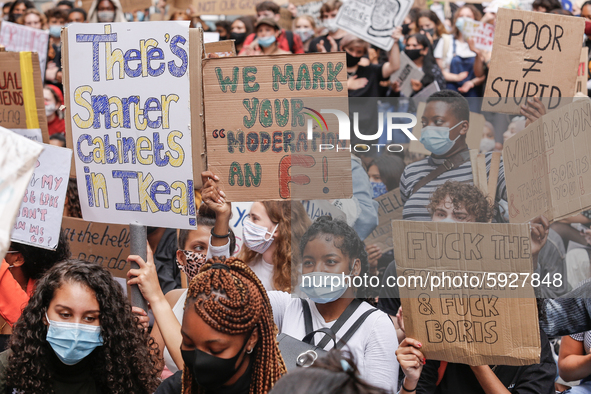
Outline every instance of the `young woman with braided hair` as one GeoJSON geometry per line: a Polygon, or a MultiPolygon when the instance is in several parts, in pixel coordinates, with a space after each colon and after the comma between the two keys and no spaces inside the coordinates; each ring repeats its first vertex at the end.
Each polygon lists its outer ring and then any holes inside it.
{"type": "Polygon", "coordinates": [[[236,258],[216,258],[207,261],[198,274],[190,283],[181,330],[182,336],[181,352],[185,365],[184,369],[163,382],[155,394],[267,394],[275,383],[286,371],[276,340],[277,329],[274,323],[269,299],[263,285],[248,265],[236,258]]]}

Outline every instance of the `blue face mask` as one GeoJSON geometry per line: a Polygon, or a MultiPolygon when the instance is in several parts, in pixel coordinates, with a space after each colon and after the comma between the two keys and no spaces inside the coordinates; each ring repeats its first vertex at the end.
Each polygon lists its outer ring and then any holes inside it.
{"type": "Polygon", "coordinates": [[[258,42],[261,47],[266,48],[270,46],[276,41],[276,37],[273,35],[271,36],[258,38],[258,42]]]}
{"type": "Polygon", "coordinates": [[[302,275],[302,284],[300,287],[301,291],[310,299],[315,303],[324,304],[335,301],[341,297],[348,288],[348,281],[343,279],[351,276],[333,273],[317,272],[313,272],[311,273],[302,275]]]}
{"type": "Polygon", "coordinates": [[[60,37],[61,33],[62,26],[56,25],[52,25],[49,29],[49,35],[53,37],[58,38],[60,37]]]}
{"type": "Polygon", "coordinates": [[[374,199],[388,192],[387,188],[383,182],[370,182],[372,187],[373,195],[374,199]]]}
{"type": "Polygon", "coordinates": [[[49,323],[46,339],[60,360],[67,365],[73,365],[78,363],[92,352],[97,347],[103,345],[103,340],[101,336],[101,327],[84,324],[50,321],[46,312],[46,318],[49,323]]]}
{"type": "Polygon", "coordinates": [[[449,136],[451,131],[463,122],[462,120],[457,124],[450,128],[445,127],[429,126],[423,128],[421,134],[420,141],[425,147],[429,151],[438,156],[443,155],[450,151],[461,134],[454,140],[450,140],[449,136]]]}

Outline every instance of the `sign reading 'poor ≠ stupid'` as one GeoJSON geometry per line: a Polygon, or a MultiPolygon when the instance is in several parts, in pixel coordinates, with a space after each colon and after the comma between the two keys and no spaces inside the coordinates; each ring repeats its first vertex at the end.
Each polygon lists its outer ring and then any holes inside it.
{"type": "Polygon", "coordinates": [[[521,104],[526,97],[540,97],[548,109],[554,109],[561,105],[570,101],[564,99],[573,97],[575,93],[575,86],[584,32],[584,19],[567,16],[515,10],[500,8],[498,12],[493,45],[493,52],[482,108],[485,111],[509,113],[519,113],[521,104]]]}
{"type": "Polygon", "coordinates": [[[346,139],[339,139],[339,119],[334,114],[334,110],[346,116],[348,112],[346,64],[344,53],[242,57],[239,65],[231,58],[205,59],[203,63],[204,97],[208,168],[217,174],[229,201],[255,200],[318,199],[349,198],[352,194],[351,163],[351,147],[346,139]],[[330,115],[322,110],[333,110],[330,115]]]}
{"type": "Polygon", "coordinates": [[[189,28],[187,22],[143,22],[139,23],[87,24],[73,24],[65,31],[65,56],[68,103],[68,120],[70,124],[82,213],[86,221],[126,224],[137,221],[145,225],[179,228],[192,228],[196,225],[192,165],[189,65],[189,28]]]}

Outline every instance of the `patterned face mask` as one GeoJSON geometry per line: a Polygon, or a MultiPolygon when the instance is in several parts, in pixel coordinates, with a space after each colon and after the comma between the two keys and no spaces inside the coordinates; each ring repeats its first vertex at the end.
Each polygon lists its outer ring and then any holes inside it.
{"type": "Polygon", "coordinates": [[[188,250],[182,250],[185,256],[186,260],[186,265],[184,265],[179,261],[177,261],[180,270],[184,272],[187,276],[189,281],[196,276],[199,270],[206,260],[206,256],[205,254],[188,250]]]}

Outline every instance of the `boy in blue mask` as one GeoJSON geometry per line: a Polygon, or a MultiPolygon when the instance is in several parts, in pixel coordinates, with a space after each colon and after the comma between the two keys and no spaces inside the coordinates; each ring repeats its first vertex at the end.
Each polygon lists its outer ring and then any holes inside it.
{"type": "MultiPolygon", "coordinates": [[[[420,141],[433,154],[406,167],[400,182],[401,199],[404,204],[403,216],[405,220],[430,221],[431,215],[427,207],[430,195],[447,180],[451,179],[461,182],[473,183],[472,170],[466,138],[469,127],[469,118],[470,114],[468,101],[458,93],[450,90],[443,90],[433,94],[427,101],[426,107],[421,119],[423,128],[420,141]]],[[[506,191],[504,169],[501,160],[497,183],[496,200],[506,199],[506,191]]],[[[486,157],[487,177],[490,170],[492,153],[487,153],[486,157]]]]}

